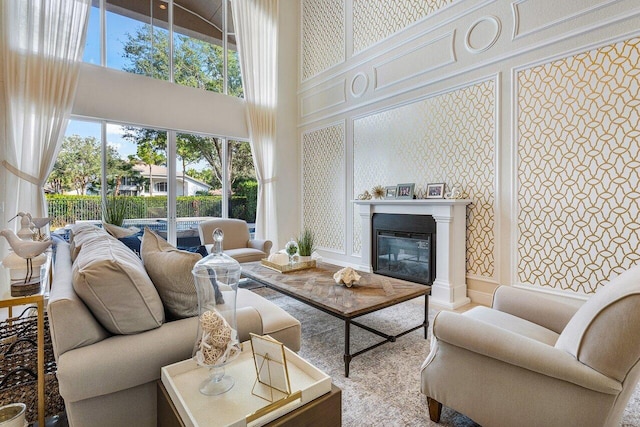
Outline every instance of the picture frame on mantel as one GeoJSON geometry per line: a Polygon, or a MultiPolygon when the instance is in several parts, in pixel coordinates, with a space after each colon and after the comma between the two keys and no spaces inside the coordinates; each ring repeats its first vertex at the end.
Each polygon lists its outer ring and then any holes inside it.
{"type": "Polygon", "coordinates": [[[427,199],[440,199],[444,198],[444,191],[445,183],[432,183],[427,185],[426,196],[427,199]]]}
{"type": "Polygon", "coordinates": [[[399,184],[397,185],[396,194],[396,199],[412,199],[414,195],[414,193],[415,183],[406,183],[404,184],[399,184]]]}
{"type": "Polygon", "coordinates": [[[385,192],[384,199],[396,199],[396,191],[397,187],[395,186],[389,186],[385,187],[385,192]]]}

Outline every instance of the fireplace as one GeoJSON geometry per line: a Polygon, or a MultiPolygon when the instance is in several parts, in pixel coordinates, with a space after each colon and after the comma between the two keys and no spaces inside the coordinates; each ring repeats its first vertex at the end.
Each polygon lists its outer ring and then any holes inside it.
{"type": "Polygon", "coordinates": [[[375,213],[372,219],[372,268],[375,273],[423,284],[431,285],[435,278],[435,251],[436,223],[432,215],[415,215],[375,213]]]}
{"type": "MultiPolygon", "coordinates": [[[[373,235],[373,217],[378,214],[419,215],[430,215],[435,222],[436,230],[431,237],[431,250],[430,255],[435,258],[435,263],[431,262],[429,272],[431,276],[435,275],[431,285],[431,302],[450,309],[455,309],[471,302],[467,295],[466,272],[466,206],[472,202],[467,199],[396,199],[388,200],[357,200],[353,201],[361,220],[360,247],[359,255],[360,263],[357,267],[360,271],[374,271],[373,245],[377,243],[377,237],[373,235]]],[[[422,252],[419,257],[422,261],[422,252]]]]}

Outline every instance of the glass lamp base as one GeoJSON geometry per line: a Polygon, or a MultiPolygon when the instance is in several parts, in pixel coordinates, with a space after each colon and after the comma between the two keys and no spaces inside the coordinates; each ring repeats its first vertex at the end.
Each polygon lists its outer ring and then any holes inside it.
{"type": "Polygon", "coordinates": [[[213,368],[210,376],[206,380],[202,382],[199,389],[202,394],[212,396],[222,394],[230,390],[235,385],[235,380],[229,375],[225,375],[223,368],[213,368]]]}

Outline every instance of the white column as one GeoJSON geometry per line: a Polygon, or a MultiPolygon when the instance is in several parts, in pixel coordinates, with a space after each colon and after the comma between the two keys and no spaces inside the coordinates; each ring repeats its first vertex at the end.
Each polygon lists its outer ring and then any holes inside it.
{"type": "Polygon", "coordinates": [[[373,208],[373,204],[359,204],[358,207],[362,225],[361,238],[361,264],[356,269],[367,272],[372,272],[372,267],[371,250],[372,244],[371,240],[373,208]]]}

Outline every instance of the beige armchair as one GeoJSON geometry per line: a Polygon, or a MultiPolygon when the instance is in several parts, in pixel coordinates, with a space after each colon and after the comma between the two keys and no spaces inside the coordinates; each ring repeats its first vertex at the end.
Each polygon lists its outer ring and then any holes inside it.
{"type": "Polygon", "coordinates": [[[216,228],[220,228],[224,233],[223,248],[223,252],[241,263],[261,260],[269,256],[272,246],[271,240],[250,239],[249,229],[247,224],[244,220],[236,219],[232,219],[214,218],[200,223],[198,227],[201,244],[205,246],[210,253],[213,242],[213,232],[216,228]]]}
{"type": "Polygon", "coordinates": [[[421,389],[426,396],[431,420],[439,423],[442,404],[466,415],[482,426],[618,426],[626,405],[638,381],[640,373],[640,267],[634,267],[612,280],[580,307],[565,305],[550,297],[503,285],[496,290],[492,308],[476,307],[462,314],[441,311],[434,319],[431,351],[421,368],[421,389]]]}

